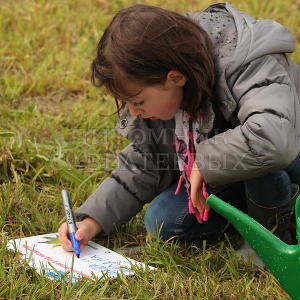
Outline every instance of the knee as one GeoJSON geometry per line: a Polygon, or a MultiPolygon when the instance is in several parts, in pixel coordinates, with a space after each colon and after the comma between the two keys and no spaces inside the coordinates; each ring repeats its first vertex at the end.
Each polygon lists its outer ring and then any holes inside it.
{"type": "Polygon", "coordinates": [[[284,203],[288,202],[291,196],[291,181],[287,172],[283,171],[279,171],[277,172],[268,174],[264,176],[255,178],[245,181],[245,186],[247,197],[251,199],[255,203],[261,206],[266,207],[274,207],[282,205],[284,203]]]}
{"type": "Polygon", "coordinates": [[[144,219],[145,227],[148,233],[151,237],[156,238],[160,238],[164,240],[166,240],[174,236],[175,236],[174,228],[175,226],[174,222],[172,222],[172,218],[168,214],[167,210],[162,208],[159,204],[158,206],[159,201],[153,201],[148,207],[145,213],[144,219]]]}

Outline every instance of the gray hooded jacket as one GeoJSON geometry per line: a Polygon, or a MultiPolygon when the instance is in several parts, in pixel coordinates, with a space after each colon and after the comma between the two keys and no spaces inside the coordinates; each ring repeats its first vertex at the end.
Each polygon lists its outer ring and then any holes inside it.
{"type": "MultiPolygon", "coordinates": [[[[274,21],[266,20],[255,20],[250,16],[237,10],[228,3],[219,3],[210,6],[203,12],[185,14],[200,25],[210,36],[214,45],[214,58],[217,80],[216,89],[217,103],[213,110],[208,106],[204,126],[210,134],[209,138],[196,146],[196,163],[206,183],[214,185],[219,185],[254,178],[284,169],[295,159],[300,150],[300,67],[284,54],[295,50],[295,40],[287,29],[274,21]]],[[[131,116],[126,106],[117,125],[118,132],[130,140],[130,144],[118,154],[118,168],[113,171],[110,177],[104,180],[96,190],[76,212],[78,218],[91,217],[101,224],[105,233],[110,233],[115,226],[128,221],[141,210],[144,204],[151,201],[178,179],[179,174],[174,142],[174,119],[168,121],[143,119],[139,116],[131,116]]]]}

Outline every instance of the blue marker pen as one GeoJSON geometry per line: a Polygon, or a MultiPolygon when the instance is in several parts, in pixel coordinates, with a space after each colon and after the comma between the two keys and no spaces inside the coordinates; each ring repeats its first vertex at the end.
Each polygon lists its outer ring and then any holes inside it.
{"type": "Polygon", "coordinates": [[[77,230],[77,229],[74,216],[71,205],[69,199],[69,194],[67,190],[63,190],[61,191],[63,203],[65,210],[66,219],[68,228],[69,235],[72,245],[73,250],[77,257],[79,258],[80,254],[80,242],[76,239],[75,238],[75,234],[77,230]]]}

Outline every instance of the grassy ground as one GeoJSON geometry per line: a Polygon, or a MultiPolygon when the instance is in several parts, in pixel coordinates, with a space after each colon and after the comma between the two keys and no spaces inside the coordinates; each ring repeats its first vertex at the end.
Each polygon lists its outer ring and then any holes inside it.
{"type": "MultiPolygon", "coordinates": [[[[136,276],[129,278],[121,277],[114,281],[93,282],[85,279],[76,286],[66,285],[59,281],[48,281],[18,261],[17,257],[4,249],[7,239],[57,231],[63,216],[60,193],[63,186],[72,192],[74,206],[78,207],[103,179],[108,176],[115,165],[115,152],[127,145],[126,141],[113,131],[116,117],[107,118],[100,115],[114,113],[114,105],[110,98],[90,85],[89,66],[95,52],[95,46],[104,28],[115,12],[124,7],[138,2],[156,5],[182,12],[204,9],[211,1],[183,0],[179,2],[168,0],[131,1],[81,0],[20,0],[8,1],[0,0],[0,195],[0,299],[288,299],[269,272],[251,270],[251,266],[235,260],[230,242],[227,238],[211,247],[181,246],[175,243],[150,240],[146,235],[142,222],[143,212],[113,235],[97,239],[104,245],[116,249],[140,245],[143,250],[130,256],[158,267],[157,271],[148,273],[138,272],[136,276]]],[[[260,18],[272,18],[288,26],[294,34],[300,36],[299,0],[275,0],[269,1],[249,0],[239,1],[231,1],[237,7],[260,18]]],[[[300,63],[300,50],[291,56],[300,63]]]]}

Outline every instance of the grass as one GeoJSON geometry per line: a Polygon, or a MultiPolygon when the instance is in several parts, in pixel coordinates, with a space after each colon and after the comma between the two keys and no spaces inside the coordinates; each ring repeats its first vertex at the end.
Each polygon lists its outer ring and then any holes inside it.
{"type": "MultiPolygon", "coordinates": [[[[115,110],[112,99],[91,85],[89,78],[89,66],[95,52],[95,46],[105,27],[116,11],[137,2],[156,5],[180,12],[203,9],[212,1],[185,0],[178,2],[167,0],[131,1],[117,0],[112,1],[100,0],[87,1],[55,0],[16,0],[12,1],[0,1],[0,181],[0,226],[1,230],[0,255],[0,299],[288,299],[269,272],[252,270],[251,266],[238,261],[234,257],[230,239],[225,239],[212,246],[200,245],[183,246],[171,241],[165,242],[148,238],[143,225],[143,211],[112,235],[96,238],[100,243],[113,249],[119,249],[140,245],[142,250],[131,257],[158,267],[156,272],[137,272],[136,276],[128,278],[120,277],[113,281],[107,279],[100,282],[84,280],[75,285],[66,285],[62,282],[47,280],[19,261],[17,255],[7,251],[5,246],[8,239],[57,231],[59,224],[64,220],[59,190],[66,188],[70,190],[74,207],[78,207],[110,173],[116,165],[115,153],[129,143],[114,131],[116,116],[108,118],[102,114],[112,114],[115,110]]],[[[272,18],[287,26],[296,36],[300,36],[299,0],[273,1],[246,0],[241,1],[233,0],[233,5],[259,18],[272,18]]],[[[300,50],[290,56],[300,63],[300,50]]]]}

